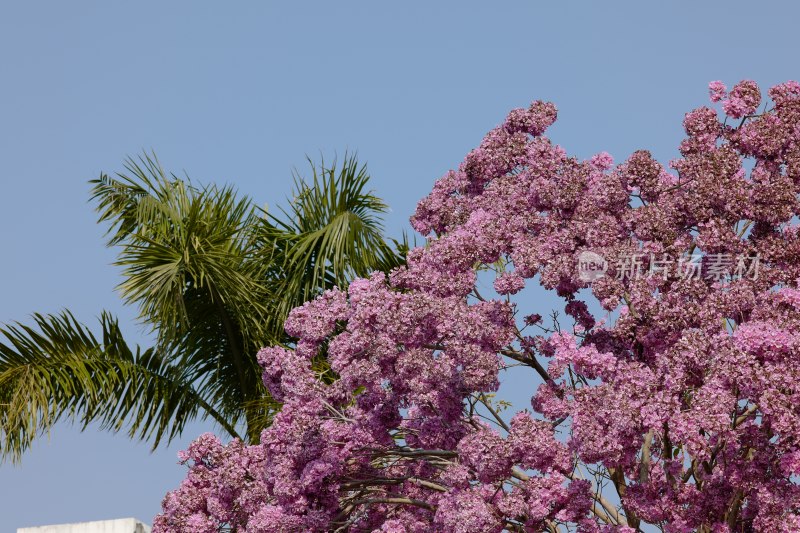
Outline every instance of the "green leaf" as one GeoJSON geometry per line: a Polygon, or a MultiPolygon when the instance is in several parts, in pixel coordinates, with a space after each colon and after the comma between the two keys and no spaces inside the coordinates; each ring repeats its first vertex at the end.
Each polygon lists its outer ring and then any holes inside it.
{"type": "Polygon", "coordinates": [[[163,438],[170,440],[179,434],[188,420],[203,412],[203,416],[212,418],[233,437],[237,435],[233,426],[212,407],[180,367],[164,364],[169,358],[161,357],[154,351],[128,346],[121,333],[117,321],[105,312],[100,319],[102,338],[101,342],[68,312],[57,315],[34,315],[35,328],[19,324],[0,329],[7,342],[0,344],[0,452],[16,461],[36,437],[49,431],[58,420],[65,418],[85,427],[93,421],[112,431],[126,430],[130,436],[152,441],[154,449],[163,438]]]}

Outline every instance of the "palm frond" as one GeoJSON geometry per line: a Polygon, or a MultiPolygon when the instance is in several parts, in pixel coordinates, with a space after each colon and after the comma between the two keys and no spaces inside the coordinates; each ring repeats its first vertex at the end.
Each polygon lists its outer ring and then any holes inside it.
{"type": "MultiPolygon", "coordinates": [[[[104,176],[94,181],[93,196],[102,221],[110,222],[110,244],[119,245],[121,249],[116,265],[122,267],[125,280],[118,287],[126,303],[138,305],[141,319],[158,329],[161,337],[168,340],[176,339],[188,331],[188,313],[184,296],[189,288],[201,288],[228,308],[246,309],[257,316],[267,313],[263,280],[265,266],[256,257],[251,229],[257,219],[257,214],[249,198],[239,196],[232,187],[207,186],[199,188],[164,171],[154,156],[144,155],[137,160],[129,159],[126,163],[126,172],[113,179],[104,176]]],[[[244,323],[246,333],[262,334],[263,330],[255,319],[244,323]]]]}
{"type": "MultiPolygon", "coordinates": [[[[368,174],[365,166],[346,154],[342,166],[311,163],[311,177],[307,180],[295,173],[295,197],[279,218],[258,210],[249,199],[228,186],[200,186],[164,171],[154,153],[126,160],[124,172],[111,177],[104,174],[92,182],[92,196],[101,222],[108,224],[108,245],[120,247],[116,265],[122,267],[123,281],[118,287],[125,302],[138,307],[140,320],[157,338],[153,348],[145,350],[127,345],[114,318],[104,313],[99,320],[103,336],[97,338],[67,311],[57,315],[35,315],[33,326],[18,323],[0,327],[0,387],[0,455],[17,460],[36,437],[47,431],[62,418],[85,425],[92,423],[158,444],[177,436],[189,419],[210,417],[233,437],[242,426],[244,438],[254,444],[279,408],[263,386],[255,353],[265,345],[292,343],[283,330],[283,323],[290,310],[321,291],[376,270],[389,271],[405,261],[408,240],[394,241],[394,248],[383,239],[383,220],[387,206],[367,188],[368,174]]],[[[323,371],[323,379],[334,379],[323,371]]]]}
{"type": "Polygon", "coordinates": [[[295,172],[295,195],[287,209],[280,209],[280,217],[268,213],[262,221],[262,239],[269,244],[263,248],[273,254],[273,260],[282,266],[277,276],[275,293],[281,296],[279,317],[285,317],[290,309],[333,285],[343,285],[355,277],[364,277],[376,270],[388,271],[404,262],[403,256],[391,248],[384,239],[383,215],[389,208],[382,200],[366,189],[369,179],[366,165],[359,164],[355,155],[345,155],[341,167],[337,168],[336,160],[329,168],[323,160],[318,167],[310,158],[311,179],[305,179],[295,172]]]}
{"type": "Polygon", "coordinates": [[[216,407],[235,423],[243,414],[248,422],[248,439],[257,440],[261,430],[250,423],[257,414],[242,406],[262,400],[265,395],[255,355],[260,347],[278,342],[282,335],[272,323],[275,308],[268,279],[272,263],[265,260],[257,233],[259,214],[248,197],[239,195],[231,186],[198,186],[165,172],[156,158],[146,155],[126,162],[126,171],[113,180],[96,181],[94,190],[101,221],[111,222],[112,243],[121,248],[115,265],[122,267],[124,280],[118,287],[125,302],[139,307],[140,318],[157,336],[160,352],[166,352],[170,346],[181,357],[173,363],[182,365],[210,393],[216,407]],[[209,373],[224,381],[207,380],[209,373]]]}
{"type": "Polygon", "coordinates": [[[176,219],[178,214],[175,209],[186,202],[188,192],[195,190],[193,186],[174,176],[168,176],[155,155],[145,153],[135,159],[129,157],[124,164],[126,172],[117,174],[114,178],[102,173],[98,179],[89,181],[93,185],[91,201],[97,201],[97,210],[100,214],[98,222],[111,222],[106,234],[110,235],[108,245],[116,245],[138,231],[146,231],[166,219],[176,219]]]}
{"type": "Polygon", "coordinates": [[[169,363],[170,359],[151,349],[132,348],[125,342],[116,320],[104,312],[100,319],[102,338],[101,342],[67,310],[58,315],[34,315],[35,328],[20,323],[0,329],[7,343],[0,343],[0,455],[16,461],[35,438],[47,432],[59,420],[65,418],[85,427],[94,421],[102,427],[117,432],[125,429],[129,436],[151,441],[154,449],[164,438],[168,441],[178,435],[188,421],[198,417],[213,419],[232,436],[238,436],[234,426],[209,403],[183,368],[169,363]]]}

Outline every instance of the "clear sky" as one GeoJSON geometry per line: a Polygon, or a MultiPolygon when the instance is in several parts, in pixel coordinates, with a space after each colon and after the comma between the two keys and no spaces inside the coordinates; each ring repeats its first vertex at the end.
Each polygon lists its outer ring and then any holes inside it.
{"type": "MultiPolygon", "coordinates": [[[[675,2],[330,2],[47,2],[35,1],[0,3],[0,322],[27,321],[31,312],[55,312],[66,306],[88,323],[104,308],[118,314],[129,336],[144,341],[132,310],[122,307],[113,288],[120,279],[88,200],[88,180],[120,169],[125,156],[155,149],[165,167],[203,182],[229,182],[260,203],[279,204],[289,192],[291,168],[304,166],[304,157],[354,150],[370,165],[373,189],[393,207],[387,223],[391,235],[403,230],[417,200],[428,192],[437,176],[455,166],[510,109],[527,105],[532,99],[550,99],[558,105],[560,118],[549,134],[570,152],[583,158],[605,149],[620,162],[637,148],[650,148],[663,163],[676,156],[683,113],[707,102],[707,82],[719,78],[730,85],[748,77],[765,87],[789,79],[800,79],[800,49],[797,26],[800,10],[794,2],[683,1],[675,2]]],[[[20,466],[0,465],[0,532],[13,532],[15,527],[131,516],[150,522],[164,493],[178,484],[184,473],[174,454],[209,426],[191,426],[181,440],[150,454],[148,446],[92,429],[83,433],[62,424],[27,453],[20,466]]],[[[517,382],[506,390],[516,401],[531,394],[517,382]]]]}

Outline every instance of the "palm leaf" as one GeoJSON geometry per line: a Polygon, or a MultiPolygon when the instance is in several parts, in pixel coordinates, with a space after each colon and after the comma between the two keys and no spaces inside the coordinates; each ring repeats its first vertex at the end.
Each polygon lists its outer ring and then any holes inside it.
{"type": "Polygon", "coordinates": [[[355,277],[364,277],[377,270],[387,272],[405,262],[401,252],[393,250],[385,241],[382,216],[389,208],[382,200],[366,189],[369,179],[366,165],[359,165],[355,155],[346,155],[341,166],[338,170],[336,161],[328,168],[323,160],[318,167],[309,159],[311,178],[305,179],[295,172],[295,193],[288,209],[280,209],[281,217],[267,213],[262,221],[261,235],[265,250],[272,255],[271,259],[282,267],[273,281],[276,287],[272,292],[281,296],[278,317],[282,320],[292,308],[334,285],[342,286],[355,277]]]}
{"type": "Polygon", "coordinates": [[[68,312],[57,315],[34,315],[35,328],[17,323],[0,329],[7,342],[0,344],[0,453],[17,461],[36,437],[48,432],[59,419],[67,419],[84,427],[96,421],[102,428],[117,432],[125,429],[129,436],[152,441],[154,449],[164,438],[169,441],[179,434],[187,421],[198,416],[213,419],[234,438],[238,434],[232,424],[213,407],[194,385],[191,376],[178,366],[168,365],[169,357],[162,357],[153,349],[143,351],[138,347],[131,348],[124,340],[116,320],[106,313],[101,315],[102,342],[68,312]]]}
{"type": "Polygon", "coordinates": [[[0,346],[0,454],[17,459],[36,437],[48,431],[60,418],[86,425],[90,423],[152,442],[154,446],[179,434],[189,419],[210,417],[233,437],[244,426],[244,438],[254,444],[279,408],[262,385],[256,353],[264,345],[291,344],[282,327],[289,310],[323,290],[377,270],[388,271],[404,262],[408,241],[394,242],[395,250],[382,239],[385,204],[366,189],[369,176],[354,156],[345,156],[342,167],[311,164],[312,178],[306,181],[295,172],[296,196],[280,218],[266,214],[229,186],[199,186],[164,171],[155,155],[145,155],[125,162],[125,171],[112,177],[104,174],[92,182],[92,198],[96,203],[100,222],[108,223],[108,245],[120,248],[116,265],[122,267],[123,281],[118,287],[125,302],[138,307],[140,320],[155,336],[154,347],[146,350],[126,345],[115,319],[103,313],[100,340],[66,311],[58,315],[35,315],[33,327],[17,323],[0,329],[8,342],[0,346]]]}
{"type": "Polygon", "coordinates": [[[267,279],[271,268],[259,246],[260,241],[254,230],[258,224],[258,213],[249,198],[241,196],[230,186],[196,186],[188,180],[165,174],[155,157],[144,156],[126,163],[126,172],[113,179],[103,176],[94,182],[93,197],[97,202],[101,221],[111,221],[109,244],[121,247],[116,265],[122,267],[124,280],[118,287],[126,303],[138,306],[141,320],[153,329],[162,353],[172,346],[180,359],[172,362],[184,368],[214,401],[214,405],[235,424],[243,415],[248,425],[248,439],[256,441],[263,426],[254,422],[257,413],[246,406],[266,400],[255,355],[260,347],[277,342],[282,336],[271,323],[275,308],[267,279]]]}

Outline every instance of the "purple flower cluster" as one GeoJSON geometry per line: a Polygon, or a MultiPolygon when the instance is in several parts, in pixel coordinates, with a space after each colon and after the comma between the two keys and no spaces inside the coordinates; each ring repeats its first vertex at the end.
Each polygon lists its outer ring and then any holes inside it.
{"type": "Polygon", "coordinates": [[[800,84],[789,82],[769,89],[773,106],[756,115],[762,96],[755,82],[742,81],[729,92],[720,81],[709,85],[711,99],[740,124],[730,125],[708,106],[686,114],[680,156],[667,169],[642,150],[615,167],[608,153],[581,162],[542,135],[557,117],[554,105],[540,102],[512,111],[457,168],[440,179],[412,217],[413,227],[429,237],[427,246],[409,252],[408,265],[386,277],[378,274],[325,294],[293,311],[285,327],[298,341],[292,348],[266,348],[258,355],[267,389],[284,406],[257,445],[223,444],[205,434],[181,457],[190,466],[186,481],[166,498],[155,525],[156,532],[208,531],[273,532],[316,531],[453,532],[549,531],[634,532],[650,523],[669,533],[800,530],[800,258],[800,84]],[[608,275],[589,281],[580,278],[575,258],[590,251],[614,265],[633,255],[681,257],[718,254],[759,258],[759,276],[723,280],[665,274],[651,277],[618,276],[611,265],[608,275]],[[506,418],[493,398],[501,372],[529,372],[532,409],[506,418]],[[547,324],[520,292],[531,278],[562,298],[568,323],[547,324]],[[501,261],[509,266],[493,280],[499,300],[486,299],[475,289],[478,269],[501,261]]]}

